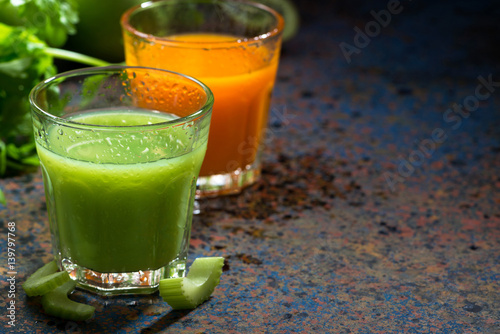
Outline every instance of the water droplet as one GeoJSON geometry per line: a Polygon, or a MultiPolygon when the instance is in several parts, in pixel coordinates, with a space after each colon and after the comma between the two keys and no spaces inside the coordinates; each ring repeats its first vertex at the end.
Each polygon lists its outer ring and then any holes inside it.
{"type": "Polygon", "coordinates": [[[57,131],[60,135],[64,135],[64,133],[62,129],[58,129],[58,131],[57,131]]]}

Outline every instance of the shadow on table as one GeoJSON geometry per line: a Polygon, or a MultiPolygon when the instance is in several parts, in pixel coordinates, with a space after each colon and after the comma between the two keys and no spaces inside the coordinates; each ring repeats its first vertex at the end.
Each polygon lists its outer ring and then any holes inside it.
{"type": "Polygon", "coordinates": [[[139,333],[143,334],[154,333],[158,333],[162,332],[170,326],[174,324],[190,313],[192,310],[173,310],[160,318],[150,326],[141,330],[139,333]]]}
{"type": "Polygon", "coordinates": [[[96,307],[96,312],[93,318],[88,321],[76,321],[65,320],[45,314],[41,305],[41,301],[39,297],[31,298],[25,300],[22,317],[26,321],[22,321],[19,327],[54,333],[106,333],[117,332],[124,329],[129,330],[133,328],[139,333],[158,333],[164,331],[189,314],[193,310],[171,310],[159,318],[149,326],[143,323],[144,319],[141,315],[148,314],[162,313],[169,307],[158,301],[160,297],[156,295],[146,296],[127,296],[118,298],[110,297],[102,298],[98,296],[77,291],[71,298],[75,301],[90,304],[96,307]]]}
{"type": "MultiPolygon", "coordinates": [[[[193,310],[183,310],[177,311],[171,310],[167,313],[163,313],[170,307],[161,298],[157,293],[149,295],[135,295],[110,297],[102,298],[91,294],[90,297],[99,303],[105,302],[101,310],[96,309],[96,317],[90,322],[84,325],[91,325],[87,329],[94,333],[94,328],[100,330],[104,333],[108,333],[111,327],[115,331],[126,328],[130,330],[132,326],[137,333],[158,333],[177,323],[181,319],[193,310]],[[144,316],[158,315],[164,314],[154,322],[150,322],[144,316]]],[[[88,294],[82,296],[89,298],[88,294]]]]}

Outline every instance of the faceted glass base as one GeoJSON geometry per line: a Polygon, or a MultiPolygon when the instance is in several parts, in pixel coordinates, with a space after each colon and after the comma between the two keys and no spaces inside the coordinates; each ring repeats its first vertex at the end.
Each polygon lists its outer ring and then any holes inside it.
{"type": "Polygon", "coordinates": [[[199,176],[197,182],[196,199],[214,197],[225,195],[238,194],[246,187],[254,183],[260,178],[261,172],[261,168],[260,159],[259,159],[251,165],[247,165],[245,169],[238,169],[232,172],[224,174],[219,174],[207,176],[199,176]]]}
{"type": "Polygon", "coordinates": [[[161,279],[167,278],[184,277],[186,273],[186,260],[177,260],[166,266],[155,270],[148,270],[135,272],[117,273],[102,273],[86,268],[77,265],[64,258],[61,262],[63,269],[67,271],[72,279],[76,281],[79,288],[102,295],[107,296],[129,294],[150,294],[157,291],[161,279]]]}

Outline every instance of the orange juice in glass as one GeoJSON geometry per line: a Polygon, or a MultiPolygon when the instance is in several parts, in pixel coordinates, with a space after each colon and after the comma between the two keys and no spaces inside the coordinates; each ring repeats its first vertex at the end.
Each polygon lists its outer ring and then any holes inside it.
{"type": "Polygon", "coordinates": [[[208,86],[214,94],[214,104],[207,151],[198,180],[197,195],[201,197],[238,193],[246,186],[256,181],[260,177],[262,143],[267,123],[271,95],[278,66],[282,32],[284,25],[283,18],[275,11],[265,6],[251,2],[222,0],[170,0],[144,3],[125,12],[121,21],[124,38],[126,64],[167,69],[195,77],[208,86]]]}

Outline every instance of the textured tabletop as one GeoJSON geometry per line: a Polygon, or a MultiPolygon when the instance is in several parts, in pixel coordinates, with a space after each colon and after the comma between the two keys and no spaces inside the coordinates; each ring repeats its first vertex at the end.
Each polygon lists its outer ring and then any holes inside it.
{"type": "Polygon", "coordinates": [[[102,298],[79,291],[73,297],[97,307],[94,319],[81,323],[64,321],[45,315],[37,299],[28,299],[20,287],[28,275],[52,257],[46,206],[40,172],[1,180],[0,185],[8,199],[8,206],[0,206],[1,332],[54,333],[404,333],[500,333],[500,325],[500,25],[500,7],[493,1],[357,1],[298,2],[302,20],[300,34],[284,45],[266,138],[262,179],[239,195],[200,201],[201,213],[194,217],[189,262],[200,256],[224,256],[226,262],[220,284],[208,301],[192,311],[173,311],[159,296],[102,298]],[[15,275],[8,275],[7,237],[9,224],[15,226],[15,275]],[[9,301],[15,300],[15,327],[7,328],[9,301]],[[15,298],[9,297],[10,277],[15,279],[15,298]]]}

